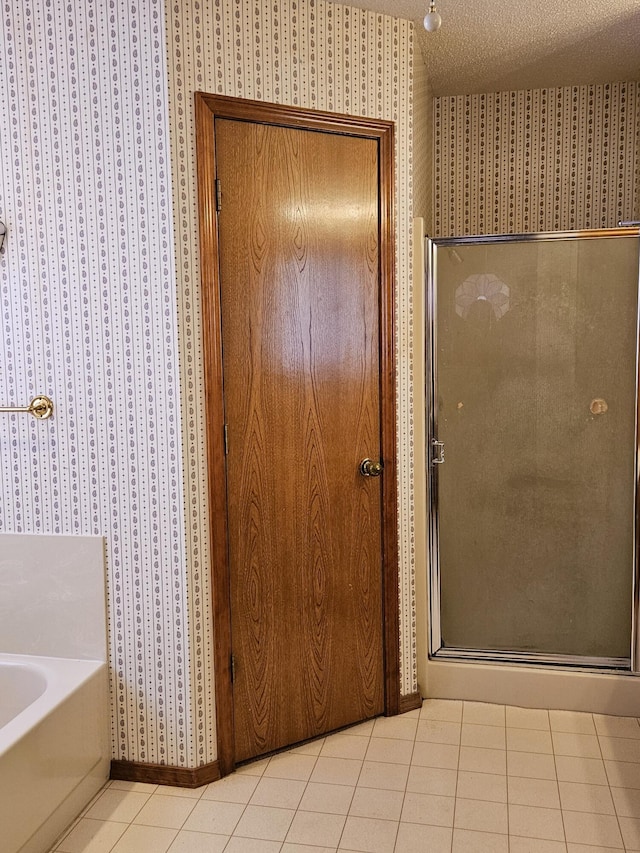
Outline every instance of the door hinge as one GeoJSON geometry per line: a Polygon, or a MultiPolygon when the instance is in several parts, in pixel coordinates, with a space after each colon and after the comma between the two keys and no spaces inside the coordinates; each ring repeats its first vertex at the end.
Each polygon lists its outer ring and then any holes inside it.
{"type": "Polygon", "coordinates": [[[215,179],[216,204],[216,211],[219,212],[221,211],[222,203],[222,194],[221,183],[220,179],[215,179]]]}
{"type": "Polygon", "coordinates": [[[230,657],[230,665],[231,683],[234,683],[235,679],[235,658],[233,654],[230,657]]]}
{"type": "Polygon", "coordinates": [[[228,455],[228,426],[225,422],[224,427],[224,451],[225,455],[228,455]]]}

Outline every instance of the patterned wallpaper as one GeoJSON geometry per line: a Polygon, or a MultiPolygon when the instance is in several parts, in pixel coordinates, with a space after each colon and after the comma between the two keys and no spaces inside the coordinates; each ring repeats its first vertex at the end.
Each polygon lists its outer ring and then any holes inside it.
{"type": "Polygon", "coordinates": [[[640,82],[436,98],[435,103],[435,172],[434,227],[437,236],[500,233],[520,233],[553,230],[614,227],[620,219],[640,219],[640,82]]]}
{"type": "Polygon", "coordinates": [[[410,23],[313,0],[179,0],[164,7],[162,0],[127,5],[117,0],[44,0],[37,4],[5,0],[0,35],[1,138],[0,217],[10,229],[0,261],[0,404],[24,404],[39,392],[51,395],[57,408],[53,420],[40,423],[25,415],[0,415],[0,532],[106,535],[114,758],[191,767],[215,759],[202,370],[193,126],[193,92],[198,89],[397,120],[398,254],[398,326],[402,655],[402,692],[415,690],[412,566],[411,401],[410,219],[413,205],[411,173],[413,36],[410,23]]]}
{"type": "Polygon", "coordinates": [[[0,403],[23,405],[39,392],[51,396],[56,406],[53,420],[39,422],[26,415],[0,415],[0,531],[13,532],[107,535],[109,619],[114,757],[179,764],[195,758],[191,726],[187,604],[189,596],[184,530],[176,300],[170,185],[165,49],[162,0],[133,5],[111,0],[80,2],[5,0],[0,28],[0,135],[3,155],[0,162],[0,217],[9,230],[0,262],[0,403]]]}
{"type": "Polygon", "coordinates": [[[420,49],[416,49],[414,57],[412,110],[413,115],[412,158],[412,177],[414,192],[413,217],[422,217],[425,221],[426,234],[432,234],[433,192],[433,134],[434,97],[420,49]]]}
{"type": "MultiPolygon", "coordinates": [[[[401,580],[401,645],[402,693],[416,690],[412,561],[413,520],[412,515],[411,421],[412,317],[410,299],[410,224],[413,202],[411,146],[413,129],[410,105],[413,93],[413,32],[411,23],[318,0],[184,0],[170,7],[167,22],[169,51],[170,109],[178,280],[184,425],[184,454],[187,531],[192,577],[202,603],[200,643],[192,649],[203,662],[201,672],[210,671],[211,639],[207,609],[209,603],[204,398],[197,234],[197,206],[193,118],[193,92],[200,91],[394,120],[397,124],[397,226],[399,430],[399,520],[401,580]]],[[[199,714],[205,719],[214,690],[202,680],[202,686],[196,683],[199,714]]],[[[210,742],[203,758],[215,755],[215,745],[210,742]]]]}

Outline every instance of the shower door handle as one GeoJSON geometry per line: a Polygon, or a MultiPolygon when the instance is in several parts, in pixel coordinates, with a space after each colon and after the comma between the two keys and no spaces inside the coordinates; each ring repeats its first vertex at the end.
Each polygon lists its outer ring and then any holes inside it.
{"type": "Polygon", "coordinates": [[[444,442],[432,439],[431,443],[433,452],[432,464],[435,465],[442,464],[445,462],[444,449],[444,442]]]}

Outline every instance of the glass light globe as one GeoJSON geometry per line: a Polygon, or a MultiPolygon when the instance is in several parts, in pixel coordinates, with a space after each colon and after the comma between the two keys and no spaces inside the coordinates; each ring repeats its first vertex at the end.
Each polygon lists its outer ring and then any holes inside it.
{"type": "Polygon", "coordinates": [[[424,27],[429,32],[435,32],[441,27],[441,17],[435,8],[435,5],[432,3],[429,8],[429,10],[424,19],[424,27]]]}

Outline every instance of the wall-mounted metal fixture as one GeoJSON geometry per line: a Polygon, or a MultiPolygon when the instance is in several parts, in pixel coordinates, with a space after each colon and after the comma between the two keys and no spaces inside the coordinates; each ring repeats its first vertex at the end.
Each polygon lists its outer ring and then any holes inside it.
{"type": "Polygon", "coordinates": [[[0,222],[0,252],[2,251],[7,230],[6,226],[1,220],[0,222]]]}
{"type": "Polygon", "coordinates": [[[39,395],[32,399],[28,406],[22,407],[0,407],[0,413],[28,413],[39,419],[48,419],[53,415],[54,405],[52,400],[48,397],[44,395],[39,395]]]}
{"type": "Polygon", "coordinates": [[[640,226],[640,220],[621,220],[617,223],[619,227],[631,227],[640,226]]]}

